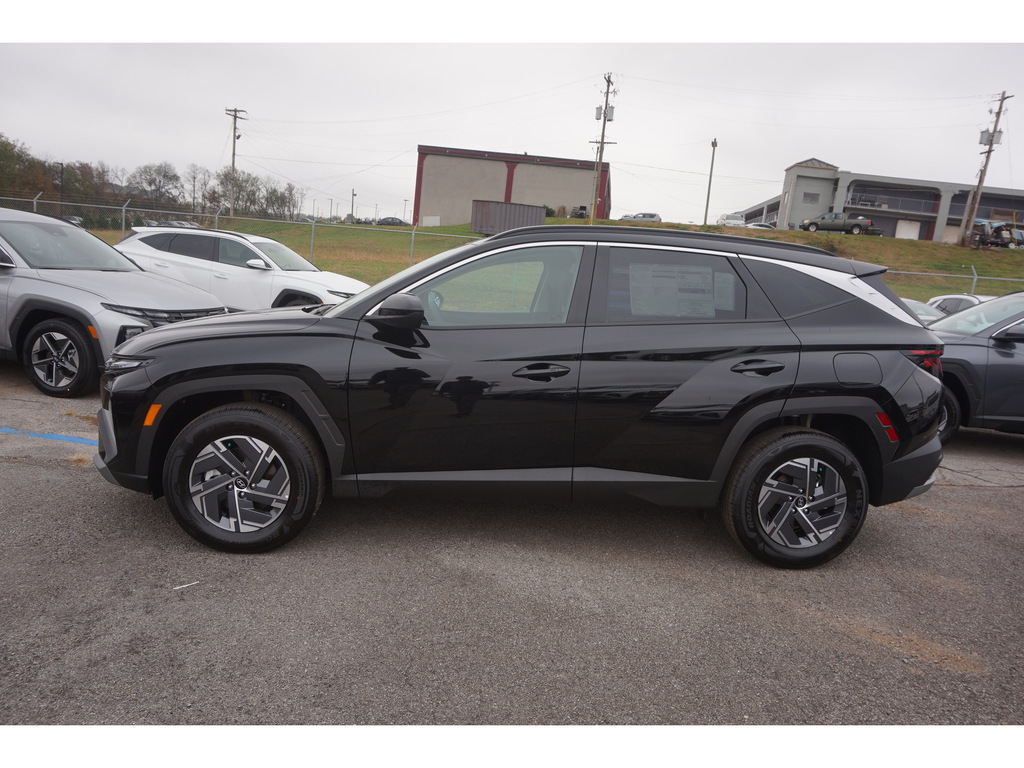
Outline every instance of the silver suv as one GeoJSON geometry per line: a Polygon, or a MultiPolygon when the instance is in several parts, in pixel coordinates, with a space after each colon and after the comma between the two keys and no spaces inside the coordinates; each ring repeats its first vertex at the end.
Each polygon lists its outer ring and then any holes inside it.
{"type": "Polygon", "coordinates": [[[210,293],[145,272],[112,247],[81,228],[60,219],[0,207],[0,358],[21,360],[33,384],[48,396],[73,397],[95,388],[104,361],[116,345],[148,329],[176,321],[227,312],[225,306],[210,293]]]}
{"type": "Polygon", "coordinates": [[[185,229],[170,227],[138,227],[115,247],[145,269],[210,291],[232,310],[257,310],[288,306],[335,304],[368,287],[366,283],[335,273],[322,271],[291,249],[272,238],[220,230],[185,229]]]}

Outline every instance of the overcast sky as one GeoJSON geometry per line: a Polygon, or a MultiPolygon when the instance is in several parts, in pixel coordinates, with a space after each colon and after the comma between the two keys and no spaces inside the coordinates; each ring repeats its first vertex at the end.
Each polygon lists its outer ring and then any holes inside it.
{"type": "MultiPolygon", "coordinates": [[[[855,172],[974,184],[982,162],[979,132],[991,125],[1001,91],[1013,96],[1002,119],[1003,139],[988,169],[987,186],[1024,188],[1024,164],[1015,111],[1024,104],[1024,44],[1010,40],[998,43],[926,43],[923,38],[953,39],[955,29],[904,41],[890,35],[921,25],[918,16],[887,13],[896,3],[823,14],[818,3],[792,4],[783,23],[723,25],[712,10],[710,35],[696,34],[676,4],[645,4],[641,23],[617,17],[640,8],[617,2],[598,29],[624,42],[582,43],[592,35],[581,6],[523,3],[487,13],[472,3],[461,9],[461,28],[438,2],[427,20],[382,7],[361,15],[313,5],[263,16],[256,26],[238,30],[227,17],[198,25],[192,3],[165,8],[148,20],[129,4],[116,4],[132,21],[97,32],[98,6],[77,4],[79,16],[27,19],[0,47],[0,132],[46,160],[100,163],[130,171],[142,164],[170,162],[181,175],[193,163],[215,171],[231,163],[231,107],[245,110],[237,146],[238,168],[306,189],[305,213],[349,212],[354,188],[357,216],[411,216],[418,144],[593,160],[601,125],[595,118],[608,72],[614,83],[614,119],[607,128],[605,159],[611,165],[613,215],[657,211],[667,221],[703,221],[713,140],[717,141],[708,220],[778,195],[786,166],[813,157],[855,172]],[[840,32],[849,18],[883,42],[842,42],[840,32]],[[675,36],[716,42],[669,42],[675,36]],[[330,42],[332,36],[377,42],[330,42]]],[[[1001,38],[983,26],[970,29],[968,39],[1001,38]]]]}

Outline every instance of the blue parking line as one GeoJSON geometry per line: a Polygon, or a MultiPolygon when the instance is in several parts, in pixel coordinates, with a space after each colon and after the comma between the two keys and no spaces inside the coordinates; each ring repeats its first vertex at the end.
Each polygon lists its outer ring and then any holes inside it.
{"type": "Polygon", "coordinates": [[[73,437],[65,435],[28,432],[4,427],[0,427],[0,433],[5,434],[19,434],[31,437],[82,444],[93,446],[97,446],[99,441],[90,439],[73,437]]]}

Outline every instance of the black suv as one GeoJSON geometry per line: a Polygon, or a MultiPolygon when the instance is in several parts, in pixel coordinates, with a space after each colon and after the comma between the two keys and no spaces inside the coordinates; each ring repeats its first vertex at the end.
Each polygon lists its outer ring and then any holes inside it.
{"type": "Polygon", "coordinates": [[[896,502],[927,490],[942,456],[937,433],[941,344],[882,282],[883,267],[845,260],[820,250],[758,239],[663,230],[573,225],[512,230],[436,256],[334,306],[237,314],[151,330],[117,347],[103,375],[97,467],[109,481],[168,500],[171,511],[190,536],[229,552],[270,550],[295,537],[310,520],[325,496],[376,496],[397,487],[543,491],[556,498],[577,500],[620,493],[667,505],[720,508],[728,532],[754,556],[775,566],[804,567],[827,561],[848,546],[864,523],[867,506],[896,502]]]}

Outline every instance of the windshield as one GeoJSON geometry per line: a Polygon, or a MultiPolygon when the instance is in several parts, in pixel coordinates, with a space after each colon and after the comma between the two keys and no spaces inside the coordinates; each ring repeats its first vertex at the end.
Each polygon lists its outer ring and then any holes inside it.
{"type": "Polygon", "coordinates": [[[1008,295],[990,300],[932,322],[929,327],[937,330],[971,334],[983,332],[1013,316],[1024,311],[1024,293],[1017,293],[1008,295]]]}
{"type": "Polygon", "coordinates": [[[252,243],[280,268],[286,271],[321,271],[300,255],[286,246],[275,241],[262,241],[252,243]]]}
{"type": "Polygon", "coordinates": [[[112,271],[139,271],[135,265],[111,246],[84,230],[72,225],[53,222],[2,221],[0,225],[0,234],[33,269],[97,270],[112,271]]]}

